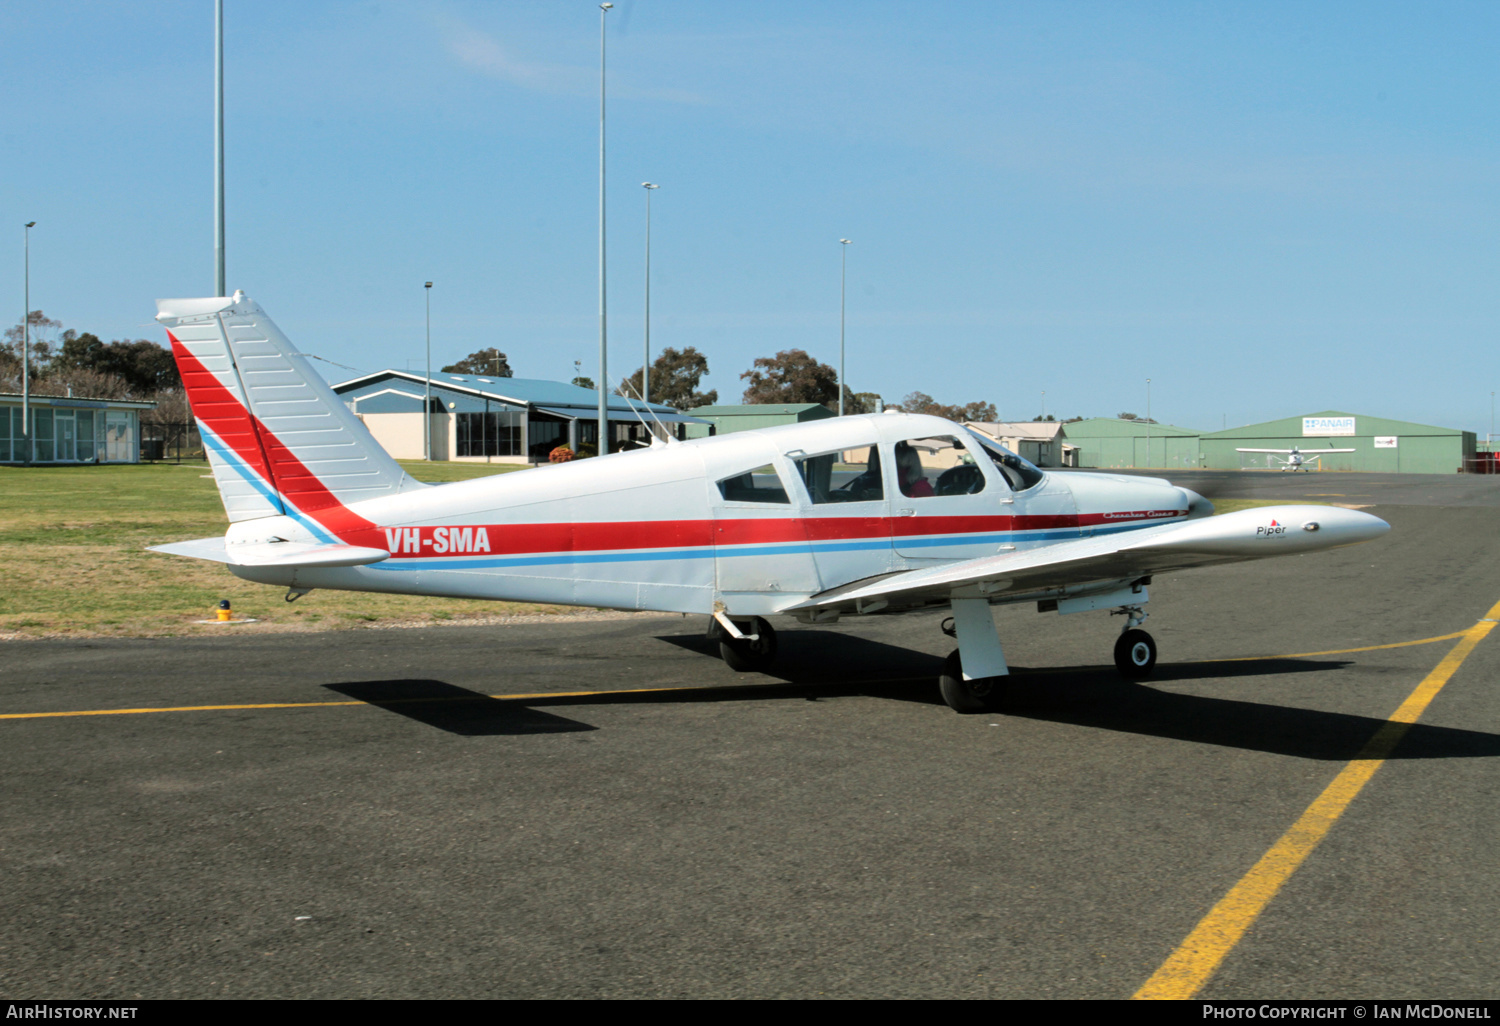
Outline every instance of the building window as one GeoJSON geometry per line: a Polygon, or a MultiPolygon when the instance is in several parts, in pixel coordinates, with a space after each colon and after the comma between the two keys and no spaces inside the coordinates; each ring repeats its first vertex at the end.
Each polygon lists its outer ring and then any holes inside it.
{"type": "Polygon", "coordinates": [[[519,414],[503,412],[499,413],[461,413],[456,415],[456,444],[458,457],[521,456],[521,427],[519,414]]]}
{"type": "Polygon", "coordinates": [[[105,416],[106,430],[106,459],[110,462],[136,462],[133,419],[129,413],[108,412],[105,416]]]}
{"type": "Polygon", "coordinates": [[[55,462],[54,421],[54,413],[49,407],[34,410],[33,416],[35,428],[34,441],[35,461],[45,463],[55,462]]]}

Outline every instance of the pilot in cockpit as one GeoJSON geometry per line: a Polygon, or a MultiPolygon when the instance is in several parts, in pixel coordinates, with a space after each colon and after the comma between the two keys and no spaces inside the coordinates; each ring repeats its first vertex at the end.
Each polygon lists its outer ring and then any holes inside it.
{"type": "Polygon", "coordinates": [[[896,444],[894,449],[898,473],[899,485],[903,495],[910,497],[929,497],[935,494],[932,484],[924,475],[919,453],[908,443],[903,441],[896,444]]]}

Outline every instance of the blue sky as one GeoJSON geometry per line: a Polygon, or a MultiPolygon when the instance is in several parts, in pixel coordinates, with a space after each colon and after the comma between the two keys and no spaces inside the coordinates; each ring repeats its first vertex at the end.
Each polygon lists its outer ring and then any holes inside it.
{"type": "MultiPolygon", "coordinates": [[[[915,388],[946,402],[994,401],[1005,419],[1144,412],[1148,377],[1155,419],[1207,430],[1331,408],[1488,432],[1500,325],[1500,61],[1500,5],[1492,3],[722,3],[620,0],[608,19],[610,379],[640,366],[645,179],[662,184],[652,200],[652,346],[695,346],[707,354],[722,401],[737,401],[753,359],[792,347],[838,363],[840,237],[848,248],[848,383],[894,402],[915,388]]],[[[432,279],[434,363],[497,345],[521,377],[597,375],[598,7],[592,2],[226,0],[228,284],[255,297],[304,351],[362,370],[422,365],[423,281],[432,279]]],[[[151,320],[155,298],[212,292],[212,0],[49,3],[0,7],[0,143],[8,157],[0,171],[1,294],[22,308],[22,223],[32,219],[31,306],[104,338],[165,338],[151,320]]]]}

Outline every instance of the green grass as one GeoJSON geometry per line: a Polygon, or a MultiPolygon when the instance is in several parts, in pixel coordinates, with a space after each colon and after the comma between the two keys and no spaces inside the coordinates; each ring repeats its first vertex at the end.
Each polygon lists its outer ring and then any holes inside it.
{"type": "Polygon", "coordinates": [[[417,460],[397,460],[403,469],[414,479],[427,483],[443,483],[489,476],[529,469],[524,465],[494,463],[490,464],[449,462],[428,462],[417,460]]]}
{"type": "MultiPolygon", "coordinates": [[[[561,607],[342,592],[315,591],[292,604],[283,602],[283,589],[241,581],[219,564],[145,551],[148,545],[224,534],[228,523],[206,463],[0,468],[0,635],[31,637],[63,635],[155,636],[225,631],[193,621],[211,619],[219,598],[229,598],[237,616],[257,619],[261,623],[233,630],[330,629],[400,622],[456,621],[500,614],[562,611],[561,607]]],[[[524,469],[510,465],[403,462],[412,477],[431,482],[461,480],[524,469]]]]}
{"type": "Polygon", "coordinates": [[[1303,500],[1218,499],[1213,500],[1216,516],[1248,509],[1259,508],[1281,505],[1318,505],[1319,503],[1303,500]]]}

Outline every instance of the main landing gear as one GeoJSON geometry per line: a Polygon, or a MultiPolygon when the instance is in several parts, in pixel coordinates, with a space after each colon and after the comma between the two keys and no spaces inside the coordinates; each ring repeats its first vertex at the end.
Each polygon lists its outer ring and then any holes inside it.
{"type": "Polygon", "coordinates": [[[1114,658],[1117,669],[1125,679],[1140,680],[1150,676],[1157,661],[1157,645],[1150,634],[1138,628],[1147,615],[1139,606],[1127,606],[1115,613],[1128,616],[1128,620],[1114,648],[1114,658]]]}
{"type": "MultiPolygon", "coordinates": [[[[1008,670],[988,602],[983,599],[953,599],[953,620],[943,624],[943,632],[958,639],[959,647],[946,658],[939,680],[939,690],[946,704],[957,713],[968,714],[996,711],[1005,695],[1008,670]]],[[[1113,612],[1127,616],[1126,624],[1114,647],[1114,661],[1121,675],[1129,680],[1141,680],[1151,675],[1157,660],[1157,645],[1151,635],[1140,628],[1147,615],[1140,604],[1129,604],[1113,612]]],[[[1144,589],[1138,587],[1133,591],[1144,602],[1144,589]]]]}
{"type": "Polygon", "coordinates": [[[945,624],[943,630],[957,639],[960,647],[948,656],[939,679],[940,692],[946,704],[958,714],[975,714],[995,710],[1003,696],[1008,669],[988,601],[984,599],[954,599],[951,603],[953,622],[951,630],[945,624]]]}
{"type": "Polygon", "coordinates": [[[709,638],[718,642],[722,660],[732,669],[738,672],[762,672],[769,668],[775,657],[777,647],[776,632],[763,617],[755,617],[737,622],[717,613],[709,622],[709,638]]]}

